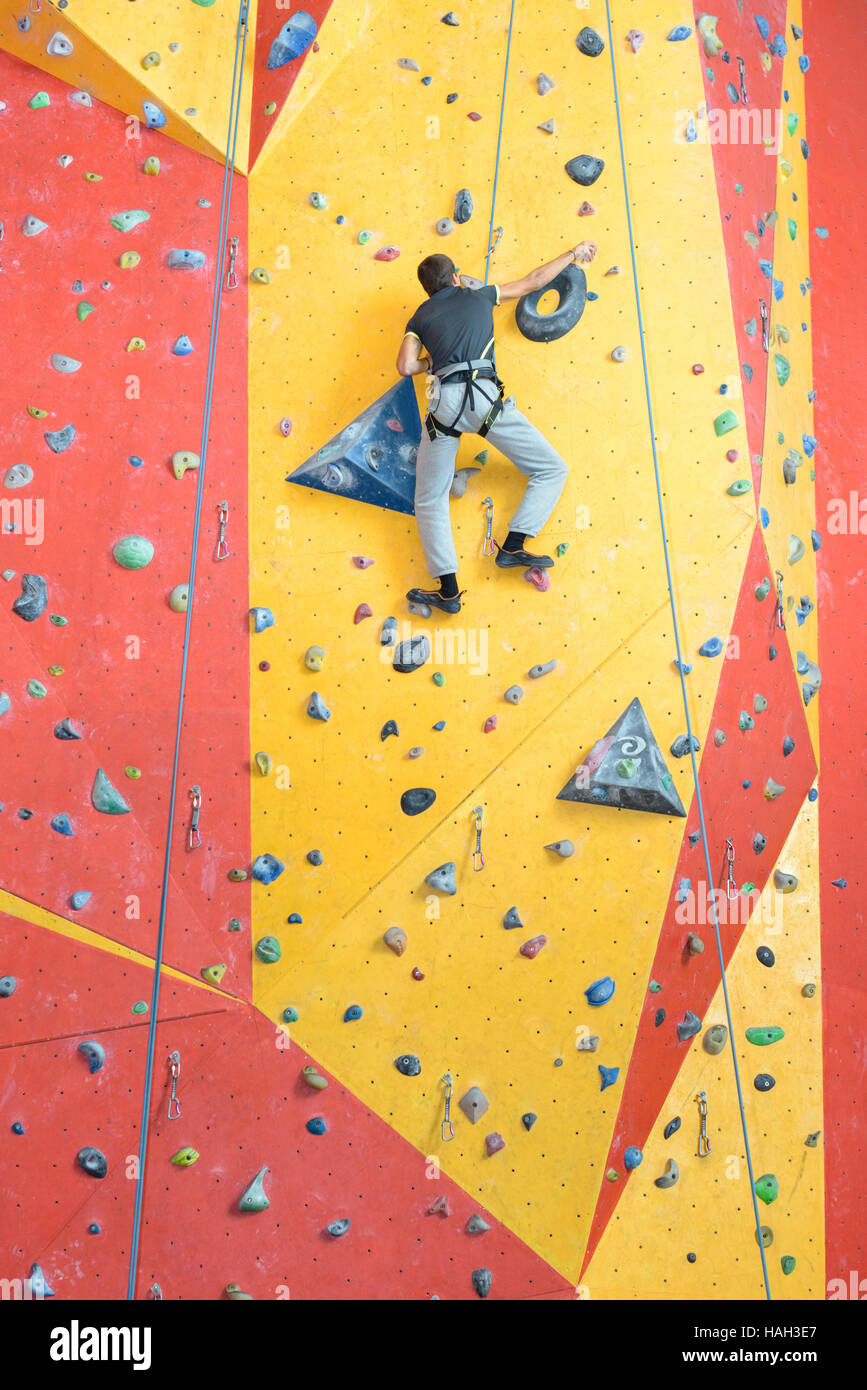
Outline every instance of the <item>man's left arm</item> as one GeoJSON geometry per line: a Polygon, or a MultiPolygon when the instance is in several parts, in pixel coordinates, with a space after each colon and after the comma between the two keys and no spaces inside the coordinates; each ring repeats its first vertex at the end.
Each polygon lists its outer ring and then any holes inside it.
{"type": "Polygon", "coordinates": [[[401,377],[408,377],[429,371],[432,365],[431,360],[417,336],[413,333],[407,333],[404,338],[400,348],[396,364],[398,373],[401,377]]]}

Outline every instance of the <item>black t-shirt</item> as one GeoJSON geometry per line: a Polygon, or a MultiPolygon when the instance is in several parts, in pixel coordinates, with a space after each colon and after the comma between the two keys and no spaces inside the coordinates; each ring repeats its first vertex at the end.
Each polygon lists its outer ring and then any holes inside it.
{"type": "Polygon", "coordinates": [[[456,362],[476,360],[486,356],[494,362],[493,347],[494,334],[492,308],[499,303],[499,288],[492,283],[477,290],[449,286],[437,292],[420,305],[407,323],[405,333],[416,337],[431,356],[433,373],[456,362]]]}

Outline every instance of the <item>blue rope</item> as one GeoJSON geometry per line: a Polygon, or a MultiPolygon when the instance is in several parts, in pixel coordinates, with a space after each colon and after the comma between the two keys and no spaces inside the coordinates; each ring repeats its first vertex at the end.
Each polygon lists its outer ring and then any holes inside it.
{"type": "Polygon", "coordinates": [[[153,1070],[171,855],[174,832],[174,815],[179,766],[179,758],[194,595],[194,589],[216,356],[220,321],[222,288],[232,183],[230,175],[235,159],[244,57],[246,48],[248,0],[240,0],[225,164],[222,191],[218,257],[215,277],[204,408],[188,588],[189,593],[184,636],[167,830],[150,1014],[132,1237],[131,1242],[127,1299],[134,1300],[135,1293],[153,1075],[153,1070]],[[239,47],[241,75],[239,80],[239,47]]]}
{"type": "Polygon", "coordinates": [[[510,51],[515,9],[515,0],[511,0],[511,7],[507,43],[505,65],[501,103],[493,185],[487,256],[485,268],[485,285],[488,280],[492,247],[498,175],[501,147],[510,51]]]}
{"type": "MultiPolygon", "coordinates": [[[[703,804],[694,748],[688,702],[666,531],[647,363],[627,177],[614,52],[609,0],[606,0],[609,45],[623,182],[644,378],[656,488],[667,580],[690,753],[708,884],[714,883],[710,862],[703,804]]],[[[727,987],[725,965],[717,911],[715,894],[711,893],[714,930],[719,958],[722,984],[737,1094],[748,1169],[760,1256],[767,1300],[771,1300],[767,1266],[761,1235],[761,1227],[743,1099],[734,1041],[734,1031],[727,987]]]]}

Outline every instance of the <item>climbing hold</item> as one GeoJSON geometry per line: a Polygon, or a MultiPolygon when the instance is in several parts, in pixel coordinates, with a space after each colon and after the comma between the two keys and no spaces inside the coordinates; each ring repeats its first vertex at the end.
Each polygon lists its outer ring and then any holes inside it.
{"type": "Polygon", "coordinates": [[[601,1091],[603,1091],[608,1087],[615,1084],[619,1075],[619,1068],[610,1068],[599,1064],[599,1069],[601,1080],[601,1091]]]}
{"type": "Polygon", "coordinates": [[[752,490],[752,484],[750,480],[740,479],[733,482],[726,490],[727,495],[736,496],[740,496],[752,490]]]}
{"type": "Polygon", "coordinates": [[[504,928],[511,930],[511,929],[522,928],[524,925],[518,914],[517,908],[513,906],[508,910],[503,919],[503,924],[504,928]]]}
{"type": "Polygon", "coordinates": [[[690,26],[683,24],[679,24],[672,29],[667,36],[667,40],[671,42],[683,41],[691,35],[692,31],[690,26]]]}
{"type": "Polygon", "coordinates": [[[314,692],[310,697],[307,706],[307,713],[310,718],[326,722],[330,719],[331,713],[318,693],[314,692]]]}
{"type": "MultiPolygon", "coordinates": [[[[795,1257],[788,1255],[781,1257],[781,1270],[784,1275],[788,1275],[792,1273],[796,1266],[796,1261],[795,1257]]],[[[799,63],[801,60],[799,57],[799,63]]]]}
{"type": "Polygon", "coordinates": [[[270,884],[284,872],[285,865],[270,853],[258,855],[251,868],[250,873],[252,878],[264,884],[270,884]]]}
{"type": "Polygon", "coordinates": [[[774,871],[774,886],[779,892],[788,894],[794,892],[798,886],[798,879],[792,875],[778,869],[774,871]]]}
{"type": "Polygon", "coordinates": [[[270,1207],[270,1202],[265,1192],[264,1185],[264,1178],[269,1169],[265,1166],[259,1172],[242,1195],[239,1201],[239,1210],[243,1212],[260,1212],[270,1207]]]}
{"type": "Polygon", "coordinates": [[[264,936],[256,944],[255,951],[257,958],[264,963],[275,963],[280,960],[282,953],[281,947],[279,942],[274,936],[264,936]]]}
{"type": "Polygon", "coordinates": [[[754,728],[755,724],[755,721],[751,715],[746,711],[742,710],[739,716],[739,727],[741,731],[748,731],[754,728]]]}
{"type": "Polygon", "coordinates": [[[505,1140],[498,1132],[493,1132],[486,1136],[485,1143],[487,1156],[489,1157],[505,1148],[505,1140]]]}
{"type": "Polygon", "coordinates": [[[152,559],[154,554],[154,548],[152,543],[144,537],[137,535],[129,535],[118,540],[115,544],[112,552],[115,560],[122,567],[129,570],[136,570],[146,567],[152,559]]]}
{"type": "Polygon", "coordinates": [[[254,632],[259,633],[274,625],[275,621],[273,613],[269,608],[263,607],[254,607],[249,609],[249,614],[253,620],[254,632]]]}
{"type": "Polygon", "coordinates": [[[398,927],[391,927],[385,933],[383,939],[386,945],[398,956],[402,956],[406,949],[407,943],[407,936],[404,930],[398,927]]]}
{"type": "Polygon", "coordinates": [[[540,935],[524,942],[519,949],[521,954],[527,958],[534,959],[539,952],[547,943],[548,938],[544,935],[540,935]]]}
{"type": "Polygon", "coordinates": [[[637,1146],[631,1145],[625,1149],[623,1158],[624,1166],[628,1171],[632,1171],[640,1165],[643,1159],[643,1153],[637,1146]]]}
{"type": "Polygon", "coordinates": [[[200,1155],[196,1149],[190,1146],[185,1146],[177,1151],[171,1158],[170,1162],[176,1166],[183,1167],[192,1166],[198,1159],[200,1155]]]}
{"type": "Polygon", "coordinates": [[[145,100],[142,104],[144,113],[145,123],[149,129],[160,129],[166,126],[166,117],[164,113],[155,103],[145,100]]]}
{"type": "Polygon", "coordinates": [[[704,953],[704,943],[700,937],[694,932],[690,932],[688,936],[688,940],[687,944],[689,953],[692,957],[704,953]]]}
{"type": "Polygon", "coordinates": [[[817,1131],[808,1135],[804,1142],[806,1146],[814,1148],[818,1146],[818,1141],[821,1131],[817,1131]]]}
{"type": "Polygon", "coordinates": [[[253,282],[263,284],[270,284],[270,277],[267,271],[263,268],[258,268],[251,269],[250,278],[253,282]]]}
{"type": "Polygon", "coordinates": [[[123,233],[127,233],[140,224],[150,219],[150,214],[142,209],[136,209],[119,213],[109,218],[110,226],[123,233]]]}
{"type": "Polygon", "coordinates": [[[779,1194],[779,1182],[774,1174],[764,1174],[757,1179],[754,1185],[754,1189],[758,1199],[768,1205],[776,1200],[779,1194]]]}
{"type": "Polygon", "coordinates": [[[561,841],[553,842],[545,845],[544,848],[552,851],[562,858],[566,858],[571,857],[574,852],[574,844],[569,840],[563,840],[561,841]]]}
{"type": "Polygon", "coordinates": [[[72,893],[70,900],[70,905],[72,909],[77,911],[84,907],[92,895],[90,891],[84,890],[80,890],[72,893]]]}
{"type": "Polygon", "coordinates": [[[626,33],[626,38],[630,45],[633,54],[638,53],[645,36],[642,31],[631,29],[626,33]]]}
{"type": "Polygon", "coordinates": [[[86,1146],[77,1153],[77,1160],[82,1169],[90,1175],[99,1179],[105,1178],[108,1171],[107,1159],[101,1151],[91,1146],[86,1146]]]}
{"type": "Polygon", "coordinates": [[[717,636],[713,636],[702,644],[698,650],[700,654],[706,657],[714,657],[720,654],[723,648],[723,644],[722,639],[717,636]]]}
{"type": "Polygon", "coordinates": [[[584,27],[577,36],[576,45],[583,54],[594,57],[600,55],[604,48],[604,42],[600,35],[590,27],[584,27]]]}
{"type": "Polygon", "coordinates": [[[358,1021],[363,1015],[363,1010],[361,1006],[357,1005],[352,1005],[347,1008],[343,1016],[343,1022],[358,1021]]]}
{"type": "Polygon", "coordinates": [[[766,846],[766,838],[762,833],[758,833],[754,836],[753,843],[753,849],[756,854],[758,854],[762,852],[766,846]]]}
{"type": "Polygon", "coordinates": [[[63,452],[70,447],[76,436],[76,431],[71,423],[59,430],[47,432],[43,436],[48,446],[53,452],[58,454],[63,452]]]}
{"type": "Polygon", "coordinates": [[[33,469],[29,465],[19,462],[8,469],[4,477],[4,486],[10,490],[27,486],[33,481],[34,475],[33,469]]]}
{"type": "Polygon", "coordinates": [[[0,998],[6,998],[11,996],[17,987],[17,978],[10,975],[0,977],[0,998]]]}
{"type": "Polygon", "coordinates": [[[320,867],[323,861],[323,856],[320,850],[315,849],[308,852],[306,856],[307,861],[314,867],[320,867]]]}
{"type": "Polygon", "coordinates": [[[211,983],[218,984],[222,981],[228,967],[225,963],[218,963],[216,964],[202,968],[200,972],[202,978],[211,983]]]}
{"type": "Polygon", "coordinates": [[[471,1278],[474,1290],[480,1298],[487,1298],[492,1286],[492,1274],[490,1270],[485,1268],[473,1270],[471,1278]]]}
{"type": "Polygon", "coordinates": [[[681,1042],[685,1041],[694,1036],[700,1031],[702,1025],[700,1020],[696,1014],[688,1010],[685,1013],[684,1020],[676,1025],[678,1037],[681,1042]]]}
{"type": "Polygon", "coordinates": [[[72,837],[74,833],[67,813],[61,813],[52,818],[50,823],[52,828],[58,833],[68,837],[72,837]]]}
{"type": "Polygon", "coordinates": [[[455,876],[456,865],[455,861],[449,861],[440,866],[426,876],[425,882],[437,891],[450,895],[456,894],[457,890],[455,876]]]}
{"type": "Polygon", "coordinates": [[[382,727],[380,733],[380,737],[383,742],[390,736],[398,736],[399,732],[397,724],[393,719],[389,719],[382,727]]]}
{"type": "Polygon", "coordinates": [[[618,363],[624,362],[629,358],[628,350],[622,346],[613,348],[610,355],[612,360],[618,363]]]}
{"type": "Polygon", "coordinates": [[[714,730],[714,742],[717,747],[720,747],[724,745],[726,741],[726,735],[724,731],[720,729],[714,730]]]}
{"type": "Polygon", "coordinates": [[[328,1224],[326,1228],[328,1234],[334,1238],[338,1238],[344,1235],[350,1228],[351,1222],[349,1218],[339,1218],[328,1224]]]}
{"type": "Polygon", "coordinates": [[[318,1074],[314,1066],[308,1065],[303,1068],[302,1073],[302,1078],[311,1089],[322,1090],[326,1089],[328,1085],[327,1079],[318,1074]]]}
{"type": "Polygon", "coordinates": [[[667,1161],[664,1175],[654,1180],[655,1186],[662,1189],[667,1189],[673,1186],[677,1182],[679,1175],[678,1165],[674,1159],[670,1157],[667,1161]]]}
{"type": "Polygon", "coordinates": [[[587,301],[587,286],[585,272],[579,265],[568,265],[550,282],[543,288],[532,291],[519,299],[515,313],[515,322],[520,332],[530,341],[548,343],[562,337],[574,327],[582,316],[587,301]],[[550,313],[541,314],[538,309],[539,300],[551,291],[557,292],[558,298],[557,308],[550,313]]]}
{"type": "Polygon", "coordinates": [[[367,618],[372,617],[372,610],[367,603],[360,603],[357,607],[354,613],[353,622],[356,625],[367,618]]]}
{"type": "Polygon", "coordinates": [[[739,421],[734,411],[730,409],[721,413],[714,421],[715,434],[719,437],[731,431],[739,426],[739,421]]]}
{"type": "Polygon", "coordinates": [[[511,704],[517,705],[523,697],[523,690],[518,684],[510,687],[504,694],[504,699],[511,704]]]}
{"type": "Polygon", "coordinates": [[[465,1229],[466,1233],[473,1235],[483,1233],[490,1230],[490,1226],[479,1213],[475,1213],[469,1219],[466,1224],[465,1229]]]}
{"type": "Polygon", "coordinates": [[[774,966],[775,962],[775,957],[773,951],[769,948],[765,946],[759,946],[756,951],[756,956],[760,963],[769,968],[774,966]]]}
{"type": "Polygon", "coordinates": [[[773,1232],[769,1227],[763,1226],[760,1229],[761,1240],[759,1240],[759,1235],[754,1232],[754,1238],[757,1244],[761,1243],[764,1248],[768,1248],[773,1243],[774,1237],[773,1232]]]}
{"type": "Polygon", "coordinates": [[[604,167],[604,161],[596,156],[586,155],[579,155],[568,161],[565,166],[565,170],[571,179],[583,186],[590,186],[598,179],[604,167]]]}
{"type": "Polygon", "coordinates": [[[190,451],[178,451],[173,454],[172,463],[175,478],[179,480],[182,479],[186,471],[199,468],[200,464],[200,459],[199,455],[190,451]]]}
{"type": "Polygon", "coordinates": [[[754,1045],[761,1046],[768,1046],[782,1039],[785,1035],[783,1028],[776,1026],[766,1026],[762,1027],[752,1027],[747,1029],[745,1034],[747,1041],[754,1045]]]}
{"type": "Polygon", "coordinates": [[[755,597],[762,602],[768,595],[770,591],[770,581],[766,576],[755,589],[755,597]]]}
{"type": "Polygon", "coordinates": [[[554,123],[553,118],[537,125],[537,129],[546,133],[554,134],[554,123]]]}
{"type": "Polygon", "coordinates": [[[419,1058],[412,1054],[404,1054],[395,1059],[394,1064],[397,1070],[403,1075],[410,1077],[419,1075],[421,1070],[421,1066],[419,1058]]]}
{"type": "Polygon", "coordinates": [[[704,1050],[711,1055],[719,1055],[723,1050],[726,1044],[728,1036],[728,1031],[726,1025],[718,1024],[709,1027],[705,1033],[703,1040],[704,1050]]]}
{"type": "Polygon", "coordinates": [[[302,56],[316,37],[317,29],[316,21],[305,10],[298,10],[285,23],[272,43],[266,65],[268,70],[273,70],[284,66],[296,58],[302,56]]]}
{"type": "Polygon", "coordinates": [[[102,768],[98,768],[94,780],[91,795],[92,802],[96,810],[105,814],[116,815],[129,813],[130,807],[114,787],[106,775],[102,768]]]}
{"type": "MultiPolygon", "coordinates": [[[[673,756],[680,758],[686,756],[690,751],[690,739],[688,735],[683,734],[677,737],[672,744],[670,750],[673,756]]],[[[700,748],[700,743],[696,735],[692,735],[691,746],[693,751],[698,751],[700,748]]]]}
{"type": "Polygon", "coordinates": [[[664,1131],[664,1138],[667,1140],[681,1128],[681,1118],[678,1115],[666,1124],[664,1131]]]}
{"type": "Polygon", "coordinates": [[[758,1073],[754,1079],[754,1085],[755,1089],[761,1092],[765,1092],[771,1090],[775,1085],[775,1079],[770,1074],[762,1073],[758,1073]]]}
{"type": "Polygon", "coordinates": [[[775,782],[773,778],[769,777],[764,792],[765,799],[771,800],[776,799],[785,792],[785,786],[775,782]]]}
{"type": "Polygon", "coordinates": [[[180,613],[188,611],[189,601],[189,585],[186,583],[182,583],[175,586],[171,591],[168,598],[168,604],[173,611],[180,613]]]}
{"type": "Polygon", "coordinates": [[[584,991],[590,1005],[599,1006],[609,1001],[615,992],[615,981],[610,977],[603,977],[595,982],[584,991]]]}
{"type": "Polygon", "coordinates": [[[408,816],[415,816],[429,809],[436,800],[436,793],[433,789],[424,787],[409,789],[402,794],[400,800],[401,810],[408,816]]]}
{"type": "Polygon", "coordinates": [[[491,715],[485,721],[483,727],[483,732],[486,733],[493,731],[497,728],[497,715],[491,715]]]}
{"type": "Polygon", "coordinates": [[[473,199],[469,190],[463,187],[457,194],[455,200],[453,214],[454,222],[461,224],[468,222],[472,216],[474,209],[473,199]]]}
{"type": "Polygon", "coordinates": [[[105,1053],[104,1048],[98,1041],[86,1040],[79,1044],[78,1049],[87,1060],[91,1074],[98,1072],[105,1063],[105,1053]]]}
{"type": "Polygon", "coordinates": [[[598,1051],[599,1037],[595,1035],[589,1035],[585,1034],[576,1041],[576,1050],[594,1052],[598,1051]]]}
{"type": "Polygon", "coordinates": [[[431,653],[430,642],[426,634],[420,634],[403,640],[395,645],[393,657],[393,666],[396,671],[404,673],[415,671],[428,662],[431,653]]]}
{"type": "Polygon", "coordinates": [[[320,646],[312,646],[305,652],[305,664],[309,670],[316,672],[321,670],[325,660],[325,652],[320,646]]]}
{"type": "Polygon", "coordinates": [[[477,1086],[472,1086],[459,1102],[459,1106],[470,1122],[474,1124],[484,1115],[488,1108],[488,1100],[477,1086]]]}
{"type": "MultiPolygon", "coordinates": [[[[143,173],[149,176],[158,176],[160,171],[160,161],[157,156],[151,155],[146,158],[143,164],[143,173]]],[[[123,258],[121,258],[121,263],[123,262],[123,258]]]]}
{"type": "Polygon", "coordinates": [[[12,610],[25,621],[30,622],[35,621],[44,611],[47,605],[47,586],[45,578],[41,575],[25,573],[21,577],[21,594],[13,601],[12,610]]]}
{"type": "Polygon", "coordinates": [[[702,42],[705,54],[709,58],[716,57],[723,48],[723,44],[716,32],[717,17],[707,14],[702,14],[697,25],[697,30],[702,42]]]}
{"type": "Polygon", "coordinates": [[[557,663],[555,659],[543,664],[538,664],[530,668],[528,674],[530,678],[537,679],[546,674],[551,672],[556,669],[557,663]]]}

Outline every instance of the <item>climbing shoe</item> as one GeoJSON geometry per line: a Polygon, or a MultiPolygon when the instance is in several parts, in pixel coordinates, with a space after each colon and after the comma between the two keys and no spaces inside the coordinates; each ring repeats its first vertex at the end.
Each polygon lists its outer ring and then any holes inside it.
{"type": "Polygon", "coordinates": [[[448,614],[456,614],[460,612],[461,606],[461,593],[453,598],[445,598],[439,589],[429,590],[424,590],[420,588],[413,588],[407,592],[406,597],[410,602],[426,605],[448,614]]]}
{"type": "Polygon", "coordinates": [[[495,562],[497,566],[504,568],[515,567],[529,567],[548,568],[553,566],[554,562],[552,558],[546,555],[536,556],[523,549],[507,551],[498,545],[498,551],[495,562]]]}

